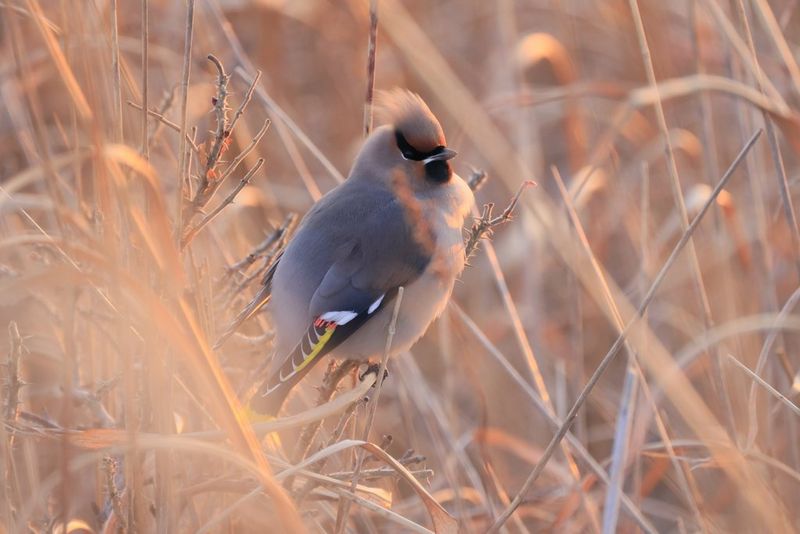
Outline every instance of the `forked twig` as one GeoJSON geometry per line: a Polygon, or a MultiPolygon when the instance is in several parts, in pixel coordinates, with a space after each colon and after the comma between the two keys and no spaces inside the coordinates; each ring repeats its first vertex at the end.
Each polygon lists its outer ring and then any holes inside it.
{"type": "Polygon", "coordinates": [[[465,245],[465,255],[468,260],[476,249],[478,244],[483,237],[490,235],[494,228],[512,219],[513,212],[517,205],[524,189],[535,184],[533,181],[525,181],[521,185],[509,204],[501,214],[496,217],[492,217],[492,212],[494,207],[494,203],[485,204],[481,217],[475,220],[469,232],[465,245]]]}
{"type": "MultiPolygon", "coordinates": [[[[214,55],[210,54],[206,57],[213,63],[217,70],[217,87],[215,95],[212,100],[216,123],[213,139],[198,179],[198,186],[190,201],[181,207],[180,225],[177,231],[181,234],[180,245],[183,250],[197,232],[222,210],[234,199],[229,197],[209,216],[195,226],[190,228],[193,218],[205,208],[224,182],[255,147],[266,133],[271,122],[267,119],[248,145],[244,148],[221,173],[217,168],[222,161],[221,157],[227,148],[234,128],[251,99],[257,83],[261,76],[261,71],[257,72],[244,97],[234,114],[233,118],[229,120],[227,115],[228,109],[227,100],[229,95],[228,86],[230,75],[226,73],[222,64],[214,55]]],[[[246,176],[247,181],[263,162],[261,159],[246,176]]],[[[233,196],[247,184],[244,180],[234,191],[233,196]]],[[[185,125],[179,129],[185,133],[185,125]]]]}

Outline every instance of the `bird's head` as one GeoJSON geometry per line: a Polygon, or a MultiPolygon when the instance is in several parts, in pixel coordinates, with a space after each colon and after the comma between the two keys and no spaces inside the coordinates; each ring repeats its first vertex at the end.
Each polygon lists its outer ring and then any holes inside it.
{"type": "Polygon", "coordinates": [[[398,173],[408,180],[411,187],[416,190],[428,188],[449,182],[452,176],[452,170],[449,160],[456,155],[455,151],[447,147],[443,130],[439,122],[422,99],[417,94],[404,90],[397,89],[378,93],[376,101],[376,116],[383,125],[375,130],[365,144],[360,153],[354,171],[374,178],[396,180],[398,173]]]}

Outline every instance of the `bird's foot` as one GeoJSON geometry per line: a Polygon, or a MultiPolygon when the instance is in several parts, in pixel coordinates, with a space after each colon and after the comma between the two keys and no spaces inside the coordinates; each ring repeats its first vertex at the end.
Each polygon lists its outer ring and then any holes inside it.
{"type": "MultiPolygon", "coordinates": [[[[369,363],[367,367],[364,372],[359,375],[359,380],[363,381],[369,374],[373,374],[378,375],[381,367],[380,363],[369,363]]],[[[387,379],[389,375],[388,369],[384,371],[383,380],[387,379]]],[[[377,379],[376,382],[377,385],[377,379]]]]}

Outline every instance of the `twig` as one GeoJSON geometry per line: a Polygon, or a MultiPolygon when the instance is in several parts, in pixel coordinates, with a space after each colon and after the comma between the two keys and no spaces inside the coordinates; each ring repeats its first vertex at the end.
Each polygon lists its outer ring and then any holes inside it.
{"type": "Polygon", "coordinates": [[[404,532],[413,532],[425,534],[434,534],[433,532],[397,513],[383,507],[375,503],[356,494],[354,489],[347,491],[340,488],[330,488],[341,497],[340,501],[340,508],[343,504],[348,511],[352,502],[354,502],[376,514],[377,516],[396,523],[402,526],[404,532]]]}
{"type": "MultiPolygon", "coordinates": [[[[387,338],[373,397],[370,403],[364,428],[362,434],[362,441],[368,442],[370,432],[376,413],[391,348],[396,331],[396,326],[400,308],[403,298],[404,289],[401,285],[398,290],[388,331],[387,338]]],[[[340,534],[344,531],[351,504],[351,500],[342,500],[339,505],[336,520],[335,534],[340,534]]],[[[361,450],[357,454],[357,459],[351,484],[350,492],[355,493],[358,483],[359,476],[365,457],[365,451],[361,450]]]]}
{"type": "MultiPolygon", "coordinates": [[[[318,406],[328,402],[336,391],[341,381],[354,369],[359,365],[359,361],[347,359],[337,365],[332,359],[323,379],[322,385],[319,389],[316,405],[318,406]]],[[[323,421],[320,420],[305,427],[302,432],[292,456],[292,463],[298,463],[304,459],[312,442],[318,431],[323,421]]]]}
{"type": "MultiPolygon", "coordinates": [[[[172,106],[175,97],[175,93],[177,89],[177,85],[170,88],[170,90],[164,92],[164,96],[157,108],[160,115],[165,116],[168,111],[172,106]]],[[[166,124],[162,121],[157,121],[151,125],[151,131],[148,140],[149,148],[152,149],[153,145],[157,142],[159,134],[160,134],[166,124]]],[[[152,115],[150,112],[148,115],[152,115]]]]}
{"type": "Polygon", "coordinates": [[[656,276],[638,308],[635,316],[630,318],[586,384],[565,418],[563,423],[549,443],[538,462],[511,503],[496,520],[486,533],[496,533],[520,505],[525,495],[541,474],[555,450],[567,433],[578,412],[599,380],[626,340],[628,334],[641,317],[653,299],[663,280],[708,210],[733,174],[733,173],[762,133],[759,128],[743,147],[689,226],[676,244],[671,253],[656,276]]]}
{"type": "MultiPolygon", "coordinates": [[[[323,166],[338,183],[344,182],[344,177],[321,151],[300,128],[297,124],[266,92],[261,86],[258,86],[255,94],[265,107],[282,121],[323,166]]],[[[252,78],[240,67],[237,67],[234,72],[247,82],[251,82],[252,78]]],[[[238,57],[249,63],[242,55],[238,57]]],[[[233,53],[238,53],[235,49],[233,53]]]]}
{"type": "Polygon", "coordinates": [[[149,53],[148,49],[149,41],[149,5],[148,0],[141,0],[141,59],[142,81],[142,106],[143,110],[142,115],[142,138],[141,145],[142,155],[145,160],[149,160],[149,144],[148,139],[149,135],[148,122],[148,114],[146,110],[149,108],[148,102],[149,96],[148,86],[149,68],[149,53]]]}
{"type": "MultiPolygon", "coordinates": [[[[199,177],[199,183],[191,202],[183,207],[184,212],[181,218],[184,226],[188,225],[196,213],[201,210],[210,199],[214,192],[209,193],[209,189],[214,183],[218,187],[215,170],[222,153],[227,145],[228,139],[225,133],[227,129],[227,101],[228,93],[227,86],[230,78],[225,72],[223,65],[214,55],[210,54],[206,57],[217,68],[217,89],[215,95],[212,99],[213,109],[216,119],[216,127],[210,149],[207,154],[206,160],[199,177]]],[[[184,231],[183,227],[175,229],[182,235],[184,231]]]]}
{"type": "Polygon", "coordinates": [[[284,238],[297,220],[297,214],[291,213],[286,216],[283,222],[273,233],[268,236],[251,251],[246,257],[232,265],[226,270],[226,274],[230,275],[250,266],[269,249],[284,238]]]}
{"type": "Polygon", "coordinates": [[[234,337],[241,342],[247,345],[254,347],[257,347],[262,350],[266,343],[273,339],[275,335],[273,331],[267,331],[262,334],[255,336],[249,336],[245,334],[237,332],[238,333],[234,333],[234,337]]]}
{"type": "Polygon", "coordinates": [[[123,512],[122,498],[116,484],[118,464],[117,460],[111,456],[107,456],[103,458],[103,465],[105,477],[106,489],[110,503],[111,502],[113,513],[117,520],[118,524],[117,533],[124,534],[127,530],[126,517],[123,512]]]}
{"type": "Polygon", "coordinates": [[[757,384],[761,386],[785,405],[796,415],[800,416],[800,408],[793,402],[781,393],[757,374],[750,369],[733,356],[729,354],[727,354],[728,359],[743,371],[757,384]]]}
{"type": "MultiPolygon", "coordinates": [[[[288,236],[296,220],[295,216],[288,216],[283,225],[273,234],[275,238],[265,250],[272,248],[271,253],[265,256],[263,268],[258,270],[249,276],[234,288],[229,297],[231,304],[238,294],[263,272],[264,276],[261,286],[256,294],[245,307],[227,327],[225,331],[214,344],[215,349],[220,348],[229,337],[246,321],[261,309],[269,300],[271,296],[271,280],[279,261],[288,236]]],[[[229,276],[233,273],[229,271],[225,275],[229,276]]]]}
{"type": "Polygon", "coordinates": [[[227,109],[227,100],[228,94],[227,87],[230,77],[226,73],[222,64],[213,54],[208,54],[207,59],[212,62],[218,71],[217,90],[216,95],[213,100],[213,110],[216,117],[216,129],[211,150],[209,151],[204,170],[201,176],[201,190],[208,186],[209,177],[217,163],[227,139],[225,133],[227,129],[226,125],[227,121],[226,113],[227,109]]]}
{"type": "MultiPolygon", "coordinates": [[[[318,449],[321,450],[330,446],[339,441],[347,428],[348,424],[359,407],[366,400],[363,398],[358,401],[351,404],[341,415],[339,420],[330,437],[323,446],[318,449]]],[[[318,481],[310,478],[305,483],[295,494],[295,501],[299,507],[302,502],[314,489],[318,485],[318,481]]],[[[321,472],[329,458],[323,458],[317,464],[312,464],[315,468],[317,472],[321,472]]],[[[352,471],[342,475],[341,479],[351,479],[353,475],[352,471]]]]}
{"type": "Polygon", "coordinates": [[[201,221],[186,232],[181,240],[181,249],[185,248],[203,228],[213,221],[225,207],[232,203],[238,194],[250,181],[255,173],[260,169],[264,162],[264,158],[259,158],[254,165],[245,175],[231,192],[214,210],[204,217],[201,221]]]}
{"type": "Polygon", "coordinates": [[[266,119],[261,128],[246,147],[244,147],[241,151],[228,166],[216,180],[220,184],[233,173],[238,166],[244,159],[256,146],[266,133],[271,123],[270,119],[266,119]]]}
{"type": "MultiPolygon", "coordinates": [[[[167,127],[177,132],[181,133],[181,126],[171,121],[158,111],[151,109],[147,111],[149,115],[157,119],[167,127]]],[[[199,148],[188,133],[185,136],[185,140],[195,153],[199,153],[199,148]]],[[[138,110],[143,110],[142,106],[132,101],[127,101],[128,105],[138,110]]]]}
{"type": "Polygon", "coordinates": [[[123,113],[121,83],[120,53],[119,46],[118,21],[118,0],[111,0],[110,5],[111,46],[112,64],[112,74],[113,108],[115,112],[115,119],[117,122],[114,129],[115,140],[122,143],[123,137],[123,113]]]}
{"type": "MultiPolygon", "coordinates": [[[[378,478],[399,476],[396,470],[386,467],[375,468],[361,471],[360,479],[363,480],[373,478],[378,478]]],[[[428,478],[434,475],[434,470],[425,468],[410,472],[420,479],[428,478]]],[[[331,478],[342,479],[350,479],[353,475],[353,471],[346,471],[344,472],[340,472],[330,473],[326,475],[331,478]]],[[[401,459],[397,459],[401,464],[406,465],[408,462],[401,459]]]]}
{"type": "Polygon", "coordinates": [[[525,181],[521,185],[509,204],[499,216],[493,218],[492,214],[494,203],[485,204],[481,217],[475,220],[469,232],[465,246],[465,255],[468,260],[476,249],[479,242],[483,237],[492,232],[494,227],[498,226],[510,220],[522,194],[525,188],[536,184],[532,181],[525,181]]]}
{"type": "Polygon", "coordinates": [[[9,349],[6,373],[7,379],[5,395],[4,418],[5,422],[15,423],[19,415],[19,390],[23,384],[19,376],[19,366],[23,350],[23,343],[16,321],[11,321],[8,326],[9,338],[9,349]]]}
{"type": "Polygon", "coordinates": [[[367,84],[364,113],[364,137],[368,136],[372,130],[373,124],[373,102],[375,78],[375,64],[377,40],[378,14],[378,0],[370,0],[370,8],[369,12],[370,18],[370,23],[367,56],[367,84]]]}
{"type": "Polygon", "coordinates": [[[234,114],[227,128],[228,130],[228,135],[230,135],[239,119],[243,115],[244,111],[250,102],[252,98],[255,89],[260,81],[262,74],[261,70],[257,70],[256,75],[253,79],[248,88],[243,99],[234,114]]]}
{"type": "Polygon", "coordinates": [[[189,226],[193,218],[206,207],[222,184],[236,169],[239,165],[256,146],[269,128],[270,122],[268,118],[251,141],[233,160],[221,174],[216,170],[221,161],[221,156],[228,147],[233,129],[251,100],[257,82],[261,75],[259,70],[232,118],[229,122],[227,115],[228,84],[230,79],[221,62],[213,55],[209,54],[207,58],[217,68],[217,87],[215,96],[212,100],[214,113],[216,118],[216,125],[211,146],[200,174],[198,186],[191,201],[182,205],[182,225],[176,230],[184,237],[181,241],[183,249],[188,242],[185,238],[189,226]]]}
{"type": "Polygon", "coordinates": [[[272,266],[276,251],[274,249],[271,253],[266,255],[261,266],[243,279],[240,283],[234,285],[226,296],[228,302],[226,307],[232,306],[239,293],[240,293],[256,279],[262,276],[272,266]]]}
{"type": "Polygon", "coordinates": [[[188,134],[187,130],[188,114],[188,89],[191,70],[191,59],[193,40],[194,10],[195,0],[188,0],[187,5],[185,34],[184,41],[184,51],[181,80],[180,124],[179,129],[180,136],[179,149],[179,170],[177,188],[175,229],[179,229],[183,227],[182,219],[185,194],[185,187],[188,180],[186,145],[188,134]]]}

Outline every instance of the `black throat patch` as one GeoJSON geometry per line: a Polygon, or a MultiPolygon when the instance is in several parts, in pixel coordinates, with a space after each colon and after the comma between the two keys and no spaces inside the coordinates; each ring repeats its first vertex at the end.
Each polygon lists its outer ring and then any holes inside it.
{"type": "MultiPolygon", "coordinates": [[[[405,159],[415,161],[423,161],[442,152],[446,148],[443,146],[439,146],[428,152],[422,152],[413,147],[405,138],[399,130],[395,130],[395,134],[397,145],[405,159]]],[[[449,162],[444,160],[436,160],[430,162],[425,165],[425,175],[427,180],[436,183],[445,183],[449,181],[452,175],[452,169],[449,162]]]]}

